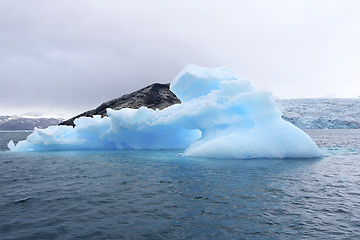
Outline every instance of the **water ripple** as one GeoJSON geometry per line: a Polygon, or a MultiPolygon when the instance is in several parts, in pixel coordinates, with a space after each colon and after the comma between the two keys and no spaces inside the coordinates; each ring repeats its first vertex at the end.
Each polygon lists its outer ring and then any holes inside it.
{"type": "Polygon", "coordinates": [[[18,153],[0,152],[0,239],[7,239],[360,239],[360,192],[358,187],[360,183],[360,149],[356,142],[359,131],[355,131],[353,139],[351,132],[315,131],[315,139],[321,139],[323,149],[328,156],[322,159],[302,160],[222,160],[191,158],[183,157],[179,151],[78,152],[18,153]],[[336,144],[336,133],[342,142],[348,141],[349,148],[336,144]]]}

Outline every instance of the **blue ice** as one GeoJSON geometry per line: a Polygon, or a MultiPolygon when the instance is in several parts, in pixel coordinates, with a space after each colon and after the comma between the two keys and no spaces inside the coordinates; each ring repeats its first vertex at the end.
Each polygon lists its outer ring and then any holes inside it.
{"type": "Polygon", "coordinates": [[[321,157],[322,153],[311,138],[303,131],[281,118],[281,113],[270,93],[256,91],[248,81],[242,80],[233,72],[225,67],[209,69],[193,65],[188,65],[179,73],[171,83],[170,88],[182,102],[161,110],[154,110],[143,107],[139,109],[131,109],[127,108],[119,110],[106,109],[109,117],[94,116],[94,118],[82,117],[75,121],[76,127],[66,126],[52,126],[46,129],[37,129],[24,140],[15,145],[12,141],[7,145],[11,151],[43,151],[66,150],[111,150],[134,149],[185,149],[184,154],[189,156],[244,159],[253,158],[308,158],[321,157]]]}

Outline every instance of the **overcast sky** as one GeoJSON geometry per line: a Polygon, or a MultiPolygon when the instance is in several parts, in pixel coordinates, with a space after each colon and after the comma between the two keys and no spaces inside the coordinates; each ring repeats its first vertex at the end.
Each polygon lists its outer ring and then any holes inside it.
{"type": "Polygon", "coordinates": [[[186,64],[195,64],[207,67],[228,66],[242,78],[250,81],[257,89],[273,92],[275,97],[284,98],[315,97],[360,97],[360,1],[356,0],[318,0],[227,1],[223,0],[140,1],[100,0],[0,0],[0,114],[43,113],[72,115],[95,107],[103,102],[155,82],[169,83],[186,64]]]}

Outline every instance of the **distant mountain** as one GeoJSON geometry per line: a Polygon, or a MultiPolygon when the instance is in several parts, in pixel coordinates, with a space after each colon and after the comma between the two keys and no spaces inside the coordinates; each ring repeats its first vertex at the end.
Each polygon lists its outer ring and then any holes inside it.
{"type": "MultiPolygon", "coordinates": [[[[360,99],[317,98],[312,99],[289,99],[276,101],[283,114],[284,119],[303,129],[360,129],[360,99]]],[[[162,109],[180,102],[176,95],[170,91],[169,84],[153,84],[142,89],[104,103],[95,109],[80,114],[64,122],[59,125],[66,125],[75,126],[74,119],[84,116],[90,117],[97,115],[106,116],[106,108],[118,110],[122,108],[139,108],[143,106],[154,109],[162,109]]]]}
{"type": "Polygon", "coordinates": [[[32,130],[35,128],[33,127],[42,128],[46,128],[52,125],[56,125],[60,123],[64,119],[50,118],[34,118],[19,116],[0,116],[0,129],[1,131],[8,130],[32,130]]]}
{"type": "Polygon", "coordinates": [[[311,99],[294,99],[278,100],[277,103],[283,114],[284,119],[303,129],[360,129],[360,99],[323,98],[315,98],[311,99]]]}
{"type": "Polygon", "coordinates": [[[80,117],[91,117],[95,115],[107,116],[106,108],[110,108],[115,110],[119,110],[123,108],[130,108],[137,109],[143,106],[153,109],[159,109],[161,110],[167,107],[180,102],[180,101],[175,94],[171,92],[169,88],[170,84],[164,84],[156,83],[146,87],[129,94],[126,94],[118,98],[109,101],[102,104],[95,109],[87,111],[78,115],[59,124],[62,125],[75,126],[74,120],[80,117]]]}

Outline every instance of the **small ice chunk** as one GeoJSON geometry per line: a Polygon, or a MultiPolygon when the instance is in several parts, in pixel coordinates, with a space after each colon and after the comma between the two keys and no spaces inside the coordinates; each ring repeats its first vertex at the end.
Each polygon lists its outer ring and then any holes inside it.
{"type": "Polygon", "coordinates": [[[12,139],[7,145],[7,146],[11,151],[15,150],[15,145],[12,139]]]}

